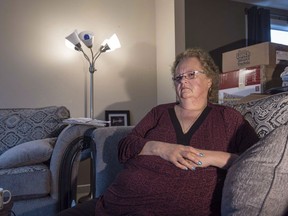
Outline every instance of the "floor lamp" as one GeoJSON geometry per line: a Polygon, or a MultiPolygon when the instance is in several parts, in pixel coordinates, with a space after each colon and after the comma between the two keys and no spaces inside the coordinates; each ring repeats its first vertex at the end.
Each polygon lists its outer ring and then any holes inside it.
{"type": "MultiPolygon", "coordinates": [[[[89,63],[90,83],[90,118],[93,119],[94,117],[94,84],[93,77],[95,70],[96,72],[95,63],[96,61],[101,54],[105,52],[113,51],[121,47],[121,45],[118,38],[116,34],[113,34],[109,39],[105,39],[95,54],[92,48],[93,46],[94,36],[93,32],[85,31],[82,32],[78,34],[76,29],[74,32],[67,36],[65,42],[67,46],[76,50],[82,52],[85,58],[89,63]],[[89,49],[91,54],[90,58],[84,51],[81,46],[81,40],[89,49]]],[[[91,156],[90,171],[90,177],[91,185],[93,184],[94,179],[93,160],[93,156],[91,156]]],[[[92,193],[91,186],[90,191],[88,195],[81,198],[82,201],[88,200],[92,198],[93,198],[92,193]]],[[[85,160],[89,158],[87,157],[82,159],[85,160]]]]}
{"type": "Polygon", "coordinates": [[[78,51],[82,52],[85,58],[89,63],[90,83],[90,118],[93,119],[94,117],[94,84],[93,77],[95,70],[96,72],[95,63],[96,61],[101,54],[105,52],[112,51],[121,47],[121,45],[118,38],[116,34],[113,34],[109,39],[105,39],[95,54],[92,48],[93,46],[94,36],[93,32],[85,31],[82,32],[78,34],[76,29],[74,32],[67,36],[65,42],[67,46],[72,48],[78,51]],[[82,48],[81,43],[81,41],[89,48],[91,53],[91,57],[90,57],[86,54],[82,48]]]}

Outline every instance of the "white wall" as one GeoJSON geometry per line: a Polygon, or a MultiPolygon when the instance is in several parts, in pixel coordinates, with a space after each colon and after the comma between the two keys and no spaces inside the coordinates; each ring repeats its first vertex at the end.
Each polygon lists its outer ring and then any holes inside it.
{"type": "Polygon", "coordinates": [[[0,108],[15,107],[37,107],[53,105],[64,105],[68,107],[73,117],[89,116],[89,79],[88,64],[81,53],[68,49],[64,43],[64,38],[76,29],[80,32],[86,30],[93,31],[95,35],[96,50],[104,39],[109,37],[115,32],[118,36],[123,47],[113,52],[102,54],[96,63],[97,70],[94,75],[95,94],[94,94],[95,118],[104,119],[104,111],[108,109],[117,110],[121,109],[130,110],[132,123],[138,122],[149,109],[157,103],[156,68],[155,12],[155,0],[147,0],[51,0],[47,1],[31,0],[0,0],[0,24],[1,28],[0,59],[0,108]]]}
{"type": "Polygon", "coordinates": [[[167,78],[171,77],[170,68],[172,62],[175,55],[175,36],[174,5],[174,0],[156,0],[156,33],[157,55],[157,103],[161,104],[162,103],[174,101],[174,98],[173,87],[171,80],[167,79],[167,78]],[[167,44],[172,44],[168,47],[167,44]],[[169,17],[168,14],[172,14],[169,17]]]}
{"type": "Polygon", "coordinates": [[[185,32],[184,25],[185,27],[184,16],[184,0],[156,0],[156,34],[157,56],[157,104],[167,103],[174,102],[176,98],[175,92],[172,80],[171,71],[171,67],[176,55],[177,54],[185,49],[185,32]]]}

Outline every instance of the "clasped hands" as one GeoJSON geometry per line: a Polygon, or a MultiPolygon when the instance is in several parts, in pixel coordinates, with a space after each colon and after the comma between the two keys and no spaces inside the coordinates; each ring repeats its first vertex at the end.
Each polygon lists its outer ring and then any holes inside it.
{"type": "Polygon", "coordinates": [[[238,155],[225,152],[221,151],[217,151],[198,149],[190,146],[186,146],[179,144],[174,144],[162,142],[154,141],[150,141],[145,144],[140,154],[145,155],[155,155],[159,156],[165,160],[169,161],[177,167],[184,170],[195,170],[196,168],[212,166],[220,168],[227,169],[230,165],[238,156],[238,155]]]}
{"type": "Polygon", "coordinates": [[[209,160],[209,155],[210,154],[206,155],[207,151],[203,151],[192,147],[191,146],[187,146],[176,144],[163,144],[162,146],[158,146],[162,149],[159,152],[159,156],[164,159],[171,162],[172,163],[177,167],[184,170],[194,170],[198,167],[207,167],[211,165],[211,163],[209,160]]]}

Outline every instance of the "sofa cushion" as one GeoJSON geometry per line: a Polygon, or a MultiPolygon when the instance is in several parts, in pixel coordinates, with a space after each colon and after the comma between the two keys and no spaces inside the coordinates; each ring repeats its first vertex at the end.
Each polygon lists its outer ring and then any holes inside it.
{"type": "Polygon", "coordinates": [[[228,171],[223,190],[222,203],[222,215],[228,216],[231,215],[271,215],[275,216],[280,215],[284,215],[287,210],[288,196],[287,190],[288,186],[288,133],[288,124],[280,126],[264,138],[244,152],[233,164],[228,171]]]}
{"type": "Polygon", "coordinates": [[[288,92],[283,92],[285,93],[280,93],[256,100],[254,100],[249,102],[231,105],[233,107],[240,112],[251,125],[253,127],[260,138],[264,137],[276,128],[281,125],[285,124],[288,120],[288,92]]]}
{"type": "Polygon", "coordinates": [[[46,138],[57,137],[62,130],[65,126],[62,121],[70,117],[69,111],[66,107],[60,106],[49,106],[51,107],[35,108],[29,108],[7,109],[0,109],[0,155],[9,149],[13,147],[22,143],[34,140],[42,139],[46,138]]]}
{"type": "Polygon", "coordinates": [[[6,169],[0,169],[0,183],[1,187],[11,191],[12,196],[14,201],[19,200],[26,200],[32,198],[43,197],[50,193],[51,189],[51,173],[49,169],[46,165],[42,164],[37,164],[39,165],[25,166],[16,168],[6,169]]]}
{"type": "Polygon", "coordinates": [[[0,169],[4,169],[22,166],[37,164],[44,162],[50,159],[56,139],[57,138],[45,138],[47,139],[36,140],[20,144],[6,151],[1,155],[0,156],[0,169]]]}
{"type": "Polygon", "coordinates": [[[99,197],[113,181],[121,169],[123,169],[123,164],[120,164],[118,160],[118,142],[128,134],[133,128],[133,126],[115,126],[111,127],[98,128],[93,131],[92,137],[95,144],[95,148],[93,152],[95,160],[96,176],[96,180],[95,193],[96,197],[99,197]]]}

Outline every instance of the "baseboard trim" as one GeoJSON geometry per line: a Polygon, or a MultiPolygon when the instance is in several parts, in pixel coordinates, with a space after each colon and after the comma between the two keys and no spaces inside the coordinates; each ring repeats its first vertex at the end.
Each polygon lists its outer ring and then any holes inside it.
{"type": "Polygon", "coordinates": [[[84,184],[82,185],[77,185],[77,193],[88,193],[86,194],[90,193],[90,184],[84,184]]]}

